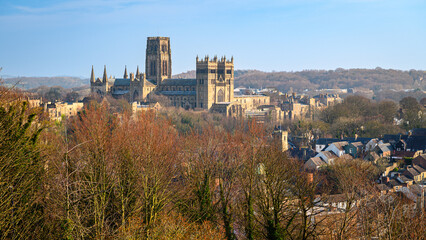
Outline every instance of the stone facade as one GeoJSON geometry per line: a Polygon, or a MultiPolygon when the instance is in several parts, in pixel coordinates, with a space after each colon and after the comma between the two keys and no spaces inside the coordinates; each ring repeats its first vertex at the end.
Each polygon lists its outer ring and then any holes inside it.
{"type": "Polygon", "coordinates": [[[197,108],[206,109],[210,109],[214,103],[232,103],[234,100],[234,70],[233,57],[230,61],[223,57],[219,60],[215,56],[212,60],[207,56],[203,59],[199,60],[197,56],[196,63],[196,80],[197,85],[196,104],[197,108]]]}
{"type": "Polygon", "coordinates": [[[67,117],[74,116],[83,108],[83,104],[82,102],[78,102],[70,103],[64,102],[50,103],[51,102],[44,104],[45,111],[48,112],[50,119],[58,121],[62,121],[62,116],[67,117]]]}
{"type": "Polygon", "coordinates": [[[234,70],[233,57],[230,61],[223,57],[219,59],[216,57],[210,59],[206,57],[200,60],[196,57],[196,79],[172,79],[170,38],[166,37],[148,37],[147,41],[145,73],[139,73],[139,67],[135,76],[132,72],[129,79],[127,72],[127,68],[125,68],[123,78],[108,78],[105,66],[102,80],[101,78],[95,79],[92,65],[91,84],[91,92],[99,94],[103,96],[109,94],[117,98],[126,98],[130,102],[138,101],[143,102],[148,101],[152,92],[165,96],[170,102],[172,106],[181,107],[188,109],[197,109],[210,110],[216,103],[221,105],[214,108],[223,111],[223,105],[226,113],[241,114],[241,107],[235,106],[240,103],[234,103],[234,70]]]}

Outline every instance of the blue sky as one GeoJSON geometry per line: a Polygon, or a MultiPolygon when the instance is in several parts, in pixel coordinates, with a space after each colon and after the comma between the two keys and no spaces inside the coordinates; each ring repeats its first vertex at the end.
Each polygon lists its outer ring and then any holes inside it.
{"type": "Polygon", "coordinates": [[[19,76],[74,76],[89,77],[91,66],[95,66],[95,75],[100,76],[105,64],[110,75],[121,76],[126,64],[129,71],[135,72],[137,65],[144,70],[146,40],[147,36],[167,36],[171,38],[173,74],[195,69],[195,57],[205,55],[234,56],[235,69],[256,69],[266,71],[294,71],[307,69],[366,68],[426,69],[426,0],[271,0],[265,1],[243,0],[179,0],[175,1],[131,0],[0,0],[0,65],[3,69],[0,75],[19,76]]]}

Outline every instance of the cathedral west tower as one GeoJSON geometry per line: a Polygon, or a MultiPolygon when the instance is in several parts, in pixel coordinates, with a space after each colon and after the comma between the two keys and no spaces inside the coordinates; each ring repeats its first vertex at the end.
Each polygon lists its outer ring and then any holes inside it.
{"type": "Polygon", "coordinates": [[[171,66],[171,60],[170,37],[148,37],[147,40],[145,71],[147,79],[153,80],[157,85],[161,85],[162,81],[165,79],[170,79],[172,75],[171,66]]]}

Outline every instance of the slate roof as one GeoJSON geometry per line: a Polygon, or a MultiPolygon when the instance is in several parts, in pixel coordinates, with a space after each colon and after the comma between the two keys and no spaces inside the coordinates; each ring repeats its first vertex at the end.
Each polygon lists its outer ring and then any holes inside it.
{"type": "Polygon", "coordinates": [[[116,90],[111,93],[114,95],[123,95],[129,93],[129,90],[116,90]]]}
{"type": "Polygon", "coordinates": [[[324,161],[320,158],[320,157],[313,157],[309,159],[317,166],[320,166],[327,163],[324,161]]]}
{"type": "Polygon", "coordinates": [[[363,146],[364,145],[360,142],[353,142],[351,143],[354,147],[359,148],[363,146]]]}
{"type": "Polygon", "coordinates": [[[343,140],[350,142],[360,142],[365,145],[366,144],[373,138],[363,138],[357,137],[359,138],[354,139],[356,138],[344,138],[343,140]]]}
{"type": "Polygon", "coordinates": [[[115,79],[114,86],[130,86],[130,81],[132,80],[128,79],[115,79]]]}
{"type": "Polygon", "coordinates": [[[417,128],[412,130],[412,135],[415,136],[426,136],[426,128],[417,128]]]}
{"type": "Polygon", "coordinates": [[[406,140],[407,146],[406,148],[412,150],[410,151],[417,150],[426,150],[426,136],[411,136],[406,140]]]}
{"type": "Polygon", "coordinates": [[[196,86],[197,84],[197,83],[196,79],[166,79],[162,81],[161,85],[168,86],[196,86]]]}
{"type": "Polygon", "coordinates": [[[337,158],[337,155],[330,151],[322,151],[324,152],[320,152],[328,159],[326,160],[327,159],[322,159],[326,161],[328,160],[337,158]]]}
{"type": "Polygon", "coordinates": [[[335,142],[340,141],[340,139],[334,138],[320,138],[316,140],[316,144],[321,145],[325,145],[335,142]]]}
{"type": "Polygon", "coordinates": [[[386,144],[378,144],[377,146],[384,154],[384,152],[388,152],[392,151],[392,148],[390,144],[388,143],[384,143],[386,144]]]}
{"type": "Polygon", "coordinates": [[[385,142],[387,143],[391,142],[395,142],[394,143],[399,141],[400,139],[402,140],[406,140],[408,137],[408,135],[397,134],[395,135],[385,134],[382,139],[384,143],[385,142]]]}
{"type": "Polygon", "coordinates": [[[337,147],[340,151],[344,151],[344,148],[343,147],[349,144],[348,143],[347,141],[342,141],[340,142],[336,142],[332,143],[333,145],[337,147]]]}

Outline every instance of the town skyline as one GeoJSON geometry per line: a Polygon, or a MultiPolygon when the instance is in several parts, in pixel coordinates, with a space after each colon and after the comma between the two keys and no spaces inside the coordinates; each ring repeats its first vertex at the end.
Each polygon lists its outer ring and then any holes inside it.
{"type": "Polygon", "coordinates": [[[426,62],[424,58],[426,34],[422,30],[426,25],[426,21],[422,14],[426,8],[426,3],[417,0],[411,1],[352,0],[306,1],[271,1],[264,3],[253,1],[234,1],[230,3],[223,1],[162,1],[154,2],[125,0],[119,1],[98,0],[94,1],[5,1],[0,12],[0,26],[2,33],[0,40],[0,58],[1,76],[76,76],[88,78],[93,64],[96,76],[102,74],[104,64],[112,75],[122,74],[125,64],[130,72],[136,71],[136,67],[144,68],[146,40],[148,36],[167,36],[172,40],[173,72],[178,73],[194,70],[195,57],[218,56],[235,57],[235,69],[255,69],[263,71],[297,71],[308,69],[365,68],[424,69],[426,62]]]}

